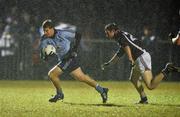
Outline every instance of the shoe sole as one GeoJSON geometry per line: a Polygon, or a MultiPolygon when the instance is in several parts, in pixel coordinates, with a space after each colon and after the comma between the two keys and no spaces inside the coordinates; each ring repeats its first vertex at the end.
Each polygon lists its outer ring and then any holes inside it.
{"type": "Polygon", "coordinates": [[[63,99],[59,99],[55,101],[50,101],[48,102],[55,103],[56,103],[56,102],[61,100],[62,103],[63,101],[63,99]]]}
{"type": "Polygon", "coordinates": [[[148,104],[148,102],[144,103],[135,103],[138,104],[143,104],[141,105],[145,104],[148,104]]]}

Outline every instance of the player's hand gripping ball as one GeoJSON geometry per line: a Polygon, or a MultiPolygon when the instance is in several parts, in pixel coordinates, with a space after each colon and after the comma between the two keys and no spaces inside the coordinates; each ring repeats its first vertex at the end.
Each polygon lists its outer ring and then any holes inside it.
{"type": "Polygon", "coordinates": [[[47,45],[44,49],[44,54],[48,56],[49,55],[55,54],[56,52],[56,48],[52,45],[47,45]]]}

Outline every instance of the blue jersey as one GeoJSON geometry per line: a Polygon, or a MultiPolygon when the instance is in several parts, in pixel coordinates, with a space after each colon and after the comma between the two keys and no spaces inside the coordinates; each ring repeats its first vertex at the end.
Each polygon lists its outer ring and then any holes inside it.
{"type": "MultiPolygon", "coordinates": [[[[67,54],[70,49],[70,46],[73,41],[74,43],[75,37],[75,31],[71,30],[56,30],[55,28],[55,34],[54,36],[50,38],[48,37],[42,36],[40,45],[40,49],[42,52],[42,49],[46,47],[48,45],[53,45],[56,49],[56,53],[58,57],[59,61],[61,61],[66,54],[67,54]]],[[[41,55],[43,59],[43,57],[45,55],[41,55]]]]}

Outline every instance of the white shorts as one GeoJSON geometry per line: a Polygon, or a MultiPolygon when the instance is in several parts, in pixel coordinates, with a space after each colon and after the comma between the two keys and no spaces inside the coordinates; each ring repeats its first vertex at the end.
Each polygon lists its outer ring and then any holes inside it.
{"type": "Polygon", "coordinates": [[[151,62],[151,57],[149,53],[145,51],[144,52],[144,53],[136,59],[135,64],[135,65],[132,69],[130,74],[130,78],[128,79],[132,79],[132,77],[135,77],[140,78],[145,71],[147,70],[151,70],[152,69],[151,62]]]}
{"type": "Polygon", "coordinates": [[[149,70],[153,69],[152,68],[151,63],[151,57],[149,53],[145,51],[144,52],[144,53],[136,59],[135,64],[136,65],[138,66],[141,73],[144,73],[144,71],[149,70]]]}

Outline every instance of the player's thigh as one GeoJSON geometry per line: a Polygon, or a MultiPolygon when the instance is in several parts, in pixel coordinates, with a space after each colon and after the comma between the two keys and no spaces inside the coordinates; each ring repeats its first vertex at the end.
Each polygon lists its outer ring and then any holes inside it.
{"type": "Polygon", "coordinates": [[[149,87],[151,85],[152,77],[153,79],[152,72],[151,70],[146,70],[143,74],[142,72],[143,79],[147,87],[149,87]]]}
{"type": "Polygon", "coordinates": [[[80,67],[78,67],[78,68],[71,72],[70,75],[77,80],[81,80],[85,78],[85,74],[84,73],[80,67]]]}
{"type": "Polygon", "coordinates": [[[61,75],[63,72],[61,68],[57,66],[53,67],[50,71],[49,69],[48,76],[52,77],[56,77],[61,75]]]}

